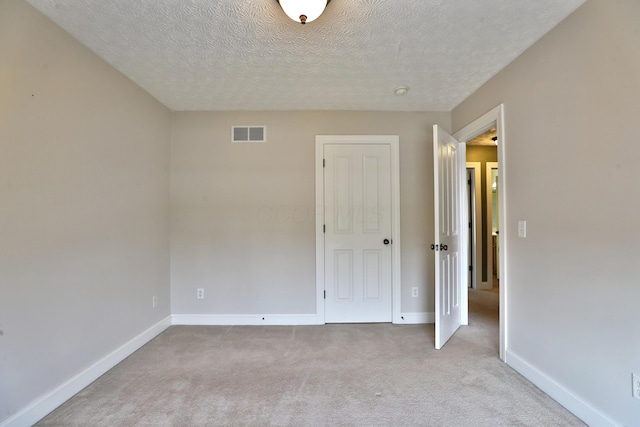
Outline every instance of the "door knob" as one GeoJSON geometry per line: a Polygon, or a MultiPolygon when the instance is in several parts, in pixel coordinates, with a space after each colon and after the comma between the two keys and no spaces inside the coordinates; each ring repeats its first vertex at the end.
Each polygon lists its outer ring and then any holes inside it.
{"type": "Polygon", "coordinates": [[[384,239],[383,241],[384,245],[386,245],[390,244],[390,240],[388,239],[384,239]]]}
{"type": "Polygon", "coordinates": [[[440,244],[440,250],[442,251],[446,251],[448,250],[448,246],[446,245],[440,244]]]}

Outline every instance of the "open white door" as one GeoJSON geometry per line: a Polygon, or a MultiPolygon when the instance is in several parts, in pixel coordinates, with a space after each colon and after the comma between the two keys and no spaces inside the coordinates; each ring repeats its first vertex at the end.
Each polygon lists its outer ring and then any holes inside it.
{"type": "Polygon", "coordinates": [[[432,246],[435,256],[435,348],[440,349],[467,318],[467,276],[466,272],[467,260],[466,244],[468,232],[464,224],[468,224],[466,209],[467,204],[465,187],[466,167],[466,155],[465,146],[435,124],[433,129],[434,159],[434,220],[436,241],[432,246]]]}

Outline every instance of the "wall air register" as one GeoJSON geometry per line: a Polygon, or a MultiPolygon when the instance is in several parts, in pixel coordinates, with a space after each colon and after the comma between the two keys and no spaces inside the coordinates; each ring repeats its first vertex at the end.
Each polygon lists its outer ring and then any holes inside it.
{"type": "Polygon", "coordinates": [[[232,126],[232,143],[262,143],[266,142],[266,126],[232,126]]]}

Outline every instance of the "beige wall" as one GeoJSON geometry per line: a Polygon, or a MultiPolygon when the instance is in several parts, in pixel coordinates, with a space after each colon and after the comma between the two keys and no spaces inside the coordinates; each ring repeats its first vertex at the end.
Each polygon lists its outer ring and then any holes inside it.
{"type": "Polygon", "coordinates": [[[640,402],[631,398],[631,372],[640,372],[640,331],[637,320],[640,285],[637,267],[640,263],[640,224],[637,218],[640,211],[640,176],[636,170],[640,157],[640,2],[633,0],[590,0],[453,111],[453,129],[457,130],[500,103],[505,104],[506,142],[503,178],[507,186],[508,272],[508,353],[622,425],[637,425],[640,418],[640,402]],[[517,220],[528,220],[527,239],[517,238],[517,220]]]}
{"type": "Polygon", "coordinates": [[[168,247],[169,130],[170,112],[21,0],[0,0],[0,373],[0,422],[50,391],[169,314],[168,247]],[[152,295],[159,296],[159,308],[152,309],[152,295]]]}
{"type": "Polygon", "coordinates": [[[200,113],[174,113],[172,128],[172,228],[171,239],[172,313],[181,314],[315,314],[315,136],[319,134],[392,134],[400,137],[402,257],[402,312],[433,312],[433,256],[428,246],[433,239],[432,126],[435,122],[450,129],[450,113],[318,112],[216,112],[200,113]],[[264,144],[231,144],[230,139],[232,125],[263,125],[267,127],[268,142],[264,144]],[[198,287],[205,288],[205,300],[197,300],[194,295],[198,287]],[[420,298],[410,298],[412,286],[420,287],[420,298]]]}
{"type": "Polygon", "coordinates": [[[431,124],[457,130],[503,101],[506,109],[506,159],[509,296],[508,358],[517,359],[623,425],[633,425],[640,416],[640,408],[630,395],[630,372],[640,372],[640,339],[634,310],[640,298],[636,265],[640,262],[639,179],[633,167],[640,159],[640,59],[638,51],[640,4],[633,0],[591,0],[453,111],[449,113],[317,112],[171,113],[20,0],[0,0],[0,276],[0,422],[169,314],[169,264],[173,313],[314,313],[314,229],[314,137],[318,134],[396,134],[400,136],[403,312],[433,312],[433,257],[428,247],[433,238],[433,211],[431,124]],[[231,125],[267,125],[269,141],[263,145],[230,145],[231,125]],[[516,222],[528,220],[528,239],[518,239],[516,222]],[[196,287],[206,288],[206,300],[195,300],[196,287]],[[151,295],[159,296],[160,308],[151,309],[151,295]],[[419,286],[421,298],[410,298],[412,286],[419,286]],[[169,186],[169,138],[171,142],[171,182],[169,186]]]}

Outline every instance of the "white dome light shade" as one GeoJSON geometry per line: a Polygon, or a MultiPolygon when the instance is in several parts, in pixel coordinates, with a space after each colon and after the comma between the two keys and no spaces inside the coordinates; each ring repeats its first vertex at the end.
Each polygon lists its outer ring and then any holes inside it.
{"type": "Polygon", "coordinates": [[[284,12],[294,21],[304,24],[312,21],[316,19],[322,14],[330,0],[278,0],[279,3],[284,12]]]}

